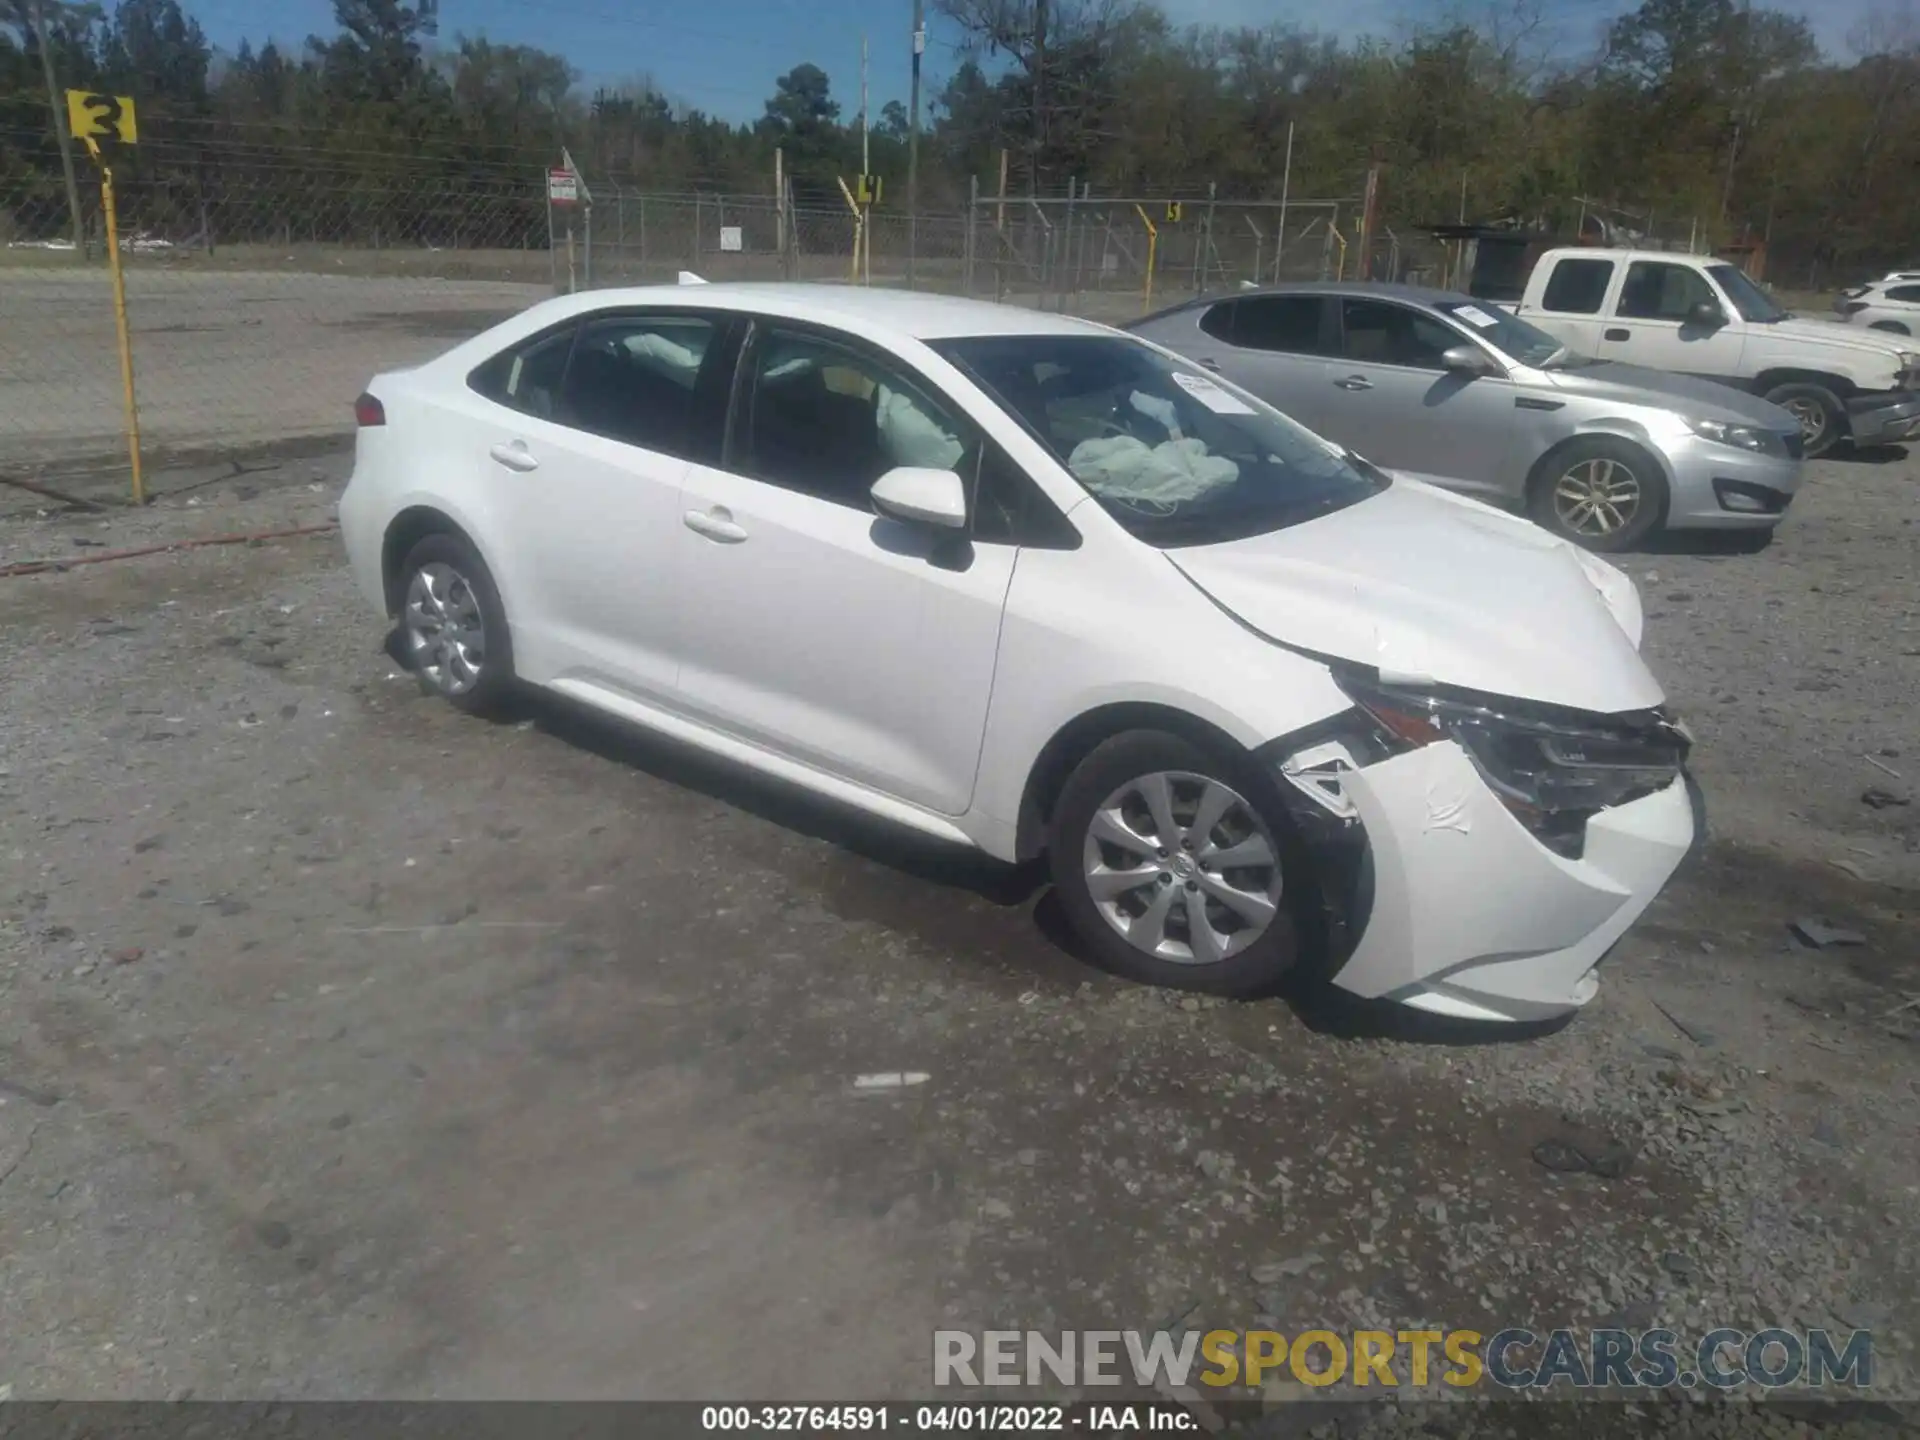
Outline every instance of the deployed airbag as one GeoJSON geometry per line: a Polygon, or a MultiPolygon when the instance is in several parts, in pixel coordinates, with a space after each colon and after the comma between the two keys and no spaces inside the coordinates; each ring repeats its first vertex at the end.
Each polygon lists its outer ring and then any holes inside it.
{"type": "Polygon", "coordinates": [[[1232,461],[1209,454],[1203,441],[1189,438],[1169,440],[1151,448],[1132,436],[1113,436],[1082,441],[1069,455],[1069,470],[1098,497],[1126,502],[1145,502],[1172,505],[1191,500],[1236,481],[1240,468],[1232,461]]]}

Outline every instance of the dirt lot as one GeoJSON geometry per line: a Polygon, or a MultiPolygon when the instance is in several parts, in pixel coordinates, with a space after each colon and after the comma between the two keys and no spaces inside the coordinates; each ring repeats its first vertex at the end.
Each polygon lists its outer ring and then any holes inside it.
{"type": "MultiPolygon", "coordinates": [[[[374,373],[420,361],[554,293],[543,252],[296,251],[279,257],[256,248],[165,264],[144,256],[128,268],[128,305],[143,437],[150,457],[192,457],[307,438],[336,438],[349,423],[353,399],[374,373]]],[[[122,463],[125,454],[122,390],[109,278],[103,268],[80,268],[65,256],[1,251],[0,304],[0,470],[72,473],[122,463]]],[[[641,264],[616,254],[597,270],[601,283],[671,283],[684,260],[641,264]]],[[[707,256],[698,268],[711,279],[777,279],[773,256],[707,256]]],[[[1137,293],[1084,294],[1076,310],[1111,323],[1140,313],[1137,293]]],[[[803,268],[809,278],[840,279],[842,263],[823,256],[803,268]]],[[[929,278],[959,287],[959,270],[951,263],[929,278]]],[[[991,295],[994,277],[983,265],[978,279],[982,295],[991,295]]],[[[1038,295],[1014,293],[1013,303],[1039,303],[1038,295]]],[[[881,267],[875,283],[902,283],[881,267]]]]}
{"type": "MultiPolygon", "coordinates": [[[[1920,730],[1920,456],[1822,462],[1774,547],[1758,556],[1638,555],[1654,663],[1697,728],[1715,840],[1609,961],[1599,999],[1567,1028],[1522,1039],[1396,1028],[1397,1016],[1294,1001],[1206,1004],[1118,984],[1075,958],[1036,879],[911,841],[672,749],[543,707],[516,724],[483,725],[423,698],[384,656],[329,535],[196,550],[1,581],[0,825],[0,1379],[14,1397],[261,1396],[925,1397],[935,1327],[1473,1326],[1870,1327],[1881,1397],[1915,1399],[1920,988],[1920,730]],[[1555,1173],[1533,1154],[1575,1124],[1636,1148],[1624,1177],[1555,1173]],[[1860,932],[1863,946],[1813,950],[1790,939],[1788,922],[1817,913],[1860,932]],[[932,1077],[911,1090],[859,1094],[855,1075],[908,1069],[932,1077]]],[[[0,523],[0,563],[327,520],[344,466],[330,459],[161,478],[167,497],[145,514],[94,518],[15,511],[0,523]]],[[[1369,1423],[1414,1432],[1422,1414],[1387,1411],[1369,1423]]]]}

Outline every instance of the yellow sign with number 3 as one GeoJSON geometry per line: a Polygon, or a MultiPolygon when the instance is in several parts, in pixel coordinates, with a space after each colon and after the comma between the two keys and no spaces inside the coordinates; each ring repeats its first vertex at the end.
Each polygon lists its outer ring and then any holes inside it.
{"type": "Polygon", "coordinates": [[[114,140],[129,145],[137,142],[134,102],[131,98],[70,89],[65,92],[70,129],[74,137],[84,141],[114,140]]]}

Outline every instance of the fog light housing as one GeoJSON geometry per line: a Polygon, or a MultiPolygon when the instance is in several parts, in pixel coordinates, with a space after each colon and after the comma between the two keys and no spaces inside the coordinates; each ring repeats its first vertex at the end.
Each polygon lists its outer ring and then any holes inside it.
{"type": "Polygon", "coordinates": [[[1787,507],[1790,497],[1779,490],[1749,481],[1717,477],[1713,481],[1717,501],[1723,509],[1740,513],[1763,514],[1781,514],[1787,507]]]}

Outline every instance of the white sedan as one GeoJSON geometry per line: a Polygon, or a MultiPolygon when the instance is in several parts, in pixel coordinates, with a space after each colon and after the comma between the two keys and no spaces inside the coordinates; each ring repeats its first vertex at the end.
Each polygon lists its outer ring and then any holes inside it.
{"type": "Polygon", "coordinates": [[[1139,980],[1245,997],[1272,991],[1289,973],[1454,1017],[1525,1021],[1572,1011],[1596,992],[1596,964],[1667,882],[1696,834],[1685,737],[1639,654],[1640,600],[1623,574],[1521,519],[1377,469],[1172,353],[1101,325],[954,298],[826,286],[691,286],[594,292],[545,302],[418,368],[378,376],[358,402],[357,461],[339,513],[352,568],[370,604],[392,619],[421,683],[466,711],[492,710],[523,686],[565,697],[915,830],[1015,863],[1046,853],[1066,913],[1101,964],[1139,980]]]}

